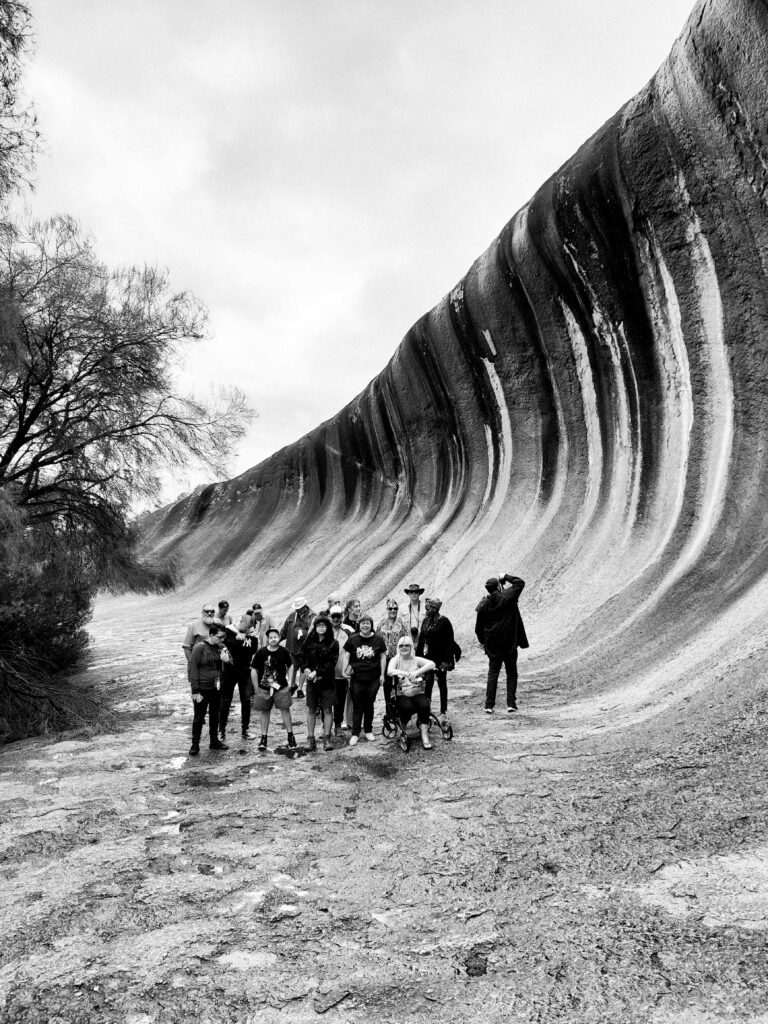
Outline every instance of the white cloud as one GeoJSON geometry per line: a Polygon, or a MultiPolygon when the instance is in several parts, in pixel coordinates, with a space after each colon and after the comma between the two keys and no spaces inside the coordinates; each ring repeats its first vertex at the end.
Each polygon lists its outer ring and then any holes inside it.
{"type": "Polygon", "coordinates": [[[34,204],[37,213],[72,212],[95,234],[99,252],[108,263],[155,262],[170,268],[174,286],[192,289],[210,308],[215,339],[190,356],[184,379],[194,383],[213,351],[220,379],[248,389],[260,415],[235,465],[239,471],[306,432],[349,400],[381,369],[410,325],[446,293],[534,190],[656,71],[683,25],[692,0],[540,0],[536,5],[518,0],[323,0],[168,0],[96,5],[86,0],[43,0],[35,6],[37,50],[28,79],[46,142],[34,204]]]}

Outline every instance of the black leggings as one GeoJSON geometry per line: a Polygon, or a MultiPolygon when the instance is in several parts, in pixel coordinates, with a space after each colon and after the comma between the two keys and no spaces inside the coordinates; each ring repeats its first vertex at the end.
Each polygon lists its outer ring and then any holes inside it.
{"type": "Polygon", "coordinates": [[[430,703],[434,682],[436,676],[440,697],[440,714],[447,714],[448,693],[447,682],[447,669],[436,668],[434,672],[427,673],[425,679],[425,696],[430,703]]]}
{"type": "Polygon", "coordinates": [[[417,721],[419,725],[425,725],[429,723],[430,717],[430,706],[426,693],[409,696],[400,695],[397,699],[398,712],[404,729],[414,713],[417,717],[417,721]]]}

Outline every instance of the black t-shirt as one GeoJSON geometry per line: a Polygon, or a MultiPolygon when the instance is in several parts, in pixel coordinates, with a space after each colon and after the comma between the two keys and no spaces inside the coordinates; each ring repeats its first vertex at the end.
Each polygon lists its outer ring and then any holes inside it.
{"type": "Polygon", "coordinates": [[[386,652],[386,646],[383,640],[379,635],[374,633],[365,638],[357,632],[347,640],[344,646],[344,650],[350,653],[350,664],[354,677],[360,681],[371,681],[381,678],[381,654],[386,652]]]}
{"type": "Polygon", "coordinates": [[[232,657],[232,667],[239,672],[247,671],[251,665],[252,659],[259,646],[259,639],[258,634],[239,634],[232,629],[228,629],[225,638],[225,645],[232,657]]]}
{"type": "Polygon", "coordinates": [[[251,661],[251,667],[257,671],[260,689],[269,689],[272,682],[276,681],[281,689],[287,686],[287,671],[292,664],[290,654],[282,647],[278,647],[275,651],[271,651],[266,647],[259,650],[253,657],[251,661]]]}

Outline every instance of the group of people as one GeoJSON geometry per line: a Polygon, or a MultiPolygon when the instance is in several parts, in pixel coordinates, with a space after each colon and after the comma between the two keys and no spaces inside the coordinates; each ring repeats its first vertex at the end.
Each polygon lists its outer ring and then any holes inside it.
{"type": "MultiPolygon", "coordinates": [[[[279,628],[257,601],[234,623],[227,600],[204,604],[201,618],[190,624],[183,643],[194,709],[190,756],[197,756],[207,716],[211,750],[227,750],[226,735],[235,688],[240,694],[242,739],[251,740],[251,711],[259,713],[259,750],[267,749],[272,708],[280,710],[289,748],[297,747],[291,712],[294,700],[306,700],[307,749],[317,750],[315,733],[320,721],[323,750],[333,749],[332,736],[349,729],[349,746],[357,745],[362,734],[369,743],[376,739],[373,731],[374,705],[381,686],[387,703],[405,727],[415,714],[424,749],[432,749],[428,730],[434,685],[438,687],[441,723],[446,721],[448,705],[448,675],[461,655],[450,620],[441,613],[442,600],[433,596],[421,600],[425,589],[413,583],[404,590],[410,600],[402,613],[395,597],[386,601],[386,615],[377,625],[355,597],[343,603],[333,594],[319,613],[311,609],[305,596],[297,597],[292,610],[279,628]]],[[[507,670],[507,712],[516,711],[517,648],[529,646],[517,603],[525,583],[517,577],[505,575],[487,580],[486,595],[477,606],[475,632],[489,659],[485,711],[493,713],[501,665],[507,670]]]]}

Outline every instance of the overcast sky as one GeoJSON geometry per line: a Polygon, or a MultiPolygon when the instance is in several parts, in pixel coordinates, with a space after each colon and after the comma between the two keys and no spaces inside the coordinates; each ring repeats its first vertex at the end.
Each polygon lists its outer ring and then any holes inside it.
{"type": "Polygon", "coordinates": [[[214,338],[193,349],[186,380],[196,387],[213,352],[217,380],[243,388],[260,415],[228,468],[239,473],[305,433],[346,404],[384,366],[411,324],[448,292],[523,203],[585,140],[653,75],[683,26],[694,0],[332,0],[31,0],[37,40],[25,83],[36,106],[43,138],[32,208],[35,214],[72,213],[94,235],[100,256],[109,264],[154,263],[168,267],[174,287],[191,289],[209,308],[214,338]]]}

